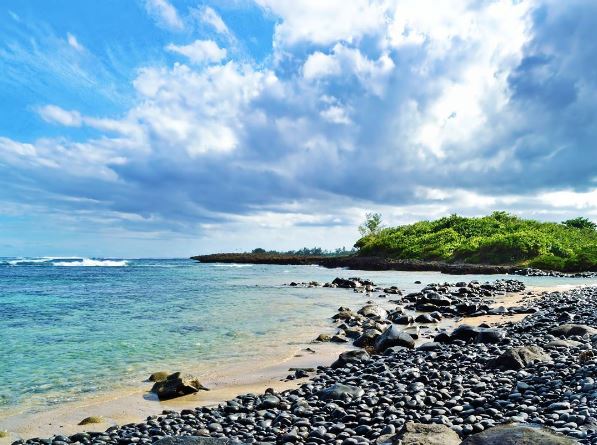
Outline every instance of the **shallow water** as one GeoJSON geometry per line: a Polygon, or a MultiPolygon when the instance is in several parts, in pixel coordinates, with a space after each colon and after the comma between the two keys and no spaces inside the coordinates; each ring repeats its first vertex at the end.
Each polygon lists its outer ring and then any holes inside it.
{"type": "MultiPolygon", "coordinates": [[[[495,280],[501,276],[468,275],[455,277],[433,272],[369,272],[327,269],[309,266],[199,264],[189,260],[49,258],[0,258],[0,380],[0,418],[16,411],[30,412],[108,391],[137,384],[151,372],[162,369],[185,370],[212,376],[229,368],[253,361],[275,361],[291,356],[316,334],[330,329],[329,318],[340,305],[350,306],[357,298],[353,292],[339,289],[287,287],[283,285],[292,281],[330,281],[337,276],[363,276],[383,285],[395,285],[407,291],[419,290],[425,283],[476,279],[480,281],[495,280]],[[418,279],[423,285],[413,284],[418,279]]],[[[561,285],[597,284],[597,279],[588,280],[534,277],[516,277],[529,285],[551,287],[561,285]]]]}

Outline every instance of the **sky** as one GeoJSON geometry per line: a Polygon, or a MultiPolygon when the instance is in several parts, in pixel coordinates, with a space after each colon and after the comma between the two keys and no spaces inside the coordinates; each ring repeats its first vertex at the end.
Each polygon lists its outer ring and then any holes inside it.
{"type": "Polygon", "coordinates": [[[113,257],[175,257],[221,251],[242,251],[258,247],[283,250],[311,246],[350,248],[358,236],[357,227],[367,212],[380,212],[388,226],[457,213],[473,217],[502,209],[524,217],[558,221],[581,215],[597,221],[597,3],[593,0],[296,0],[101,0],[21,0],[0,5],[0,256],[79,255],[113,257]]]}

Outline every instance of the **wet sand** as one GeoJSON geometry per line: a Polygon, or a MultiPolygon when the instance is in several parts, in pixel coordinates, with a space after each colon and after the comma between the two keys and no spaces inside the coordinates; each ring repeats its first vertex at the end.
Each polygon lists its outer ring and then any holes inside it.
{"type": "MultiPolygon", "coordinates": [[[[212,390],[167,401],[158,401],[149,391],[152,383],[144,383],[134,388],[107,393],[77,402],[68,403],[41,413],[17,413],[0,419],[0,431],[6,430],[10,433],[5,437],[0,437],[0,445],[8,444],[16,440],[37,437],[48,437],[59,434],[68,435],[84,431],[102,431],[111,426],[138,422],[152,415],[158,415],[164,410],[177,410],[214,405],[224,402],[244,393],[262,393],[270,387],[278,391],[295,388],[307,380],[303,379],[286,382],[280,381],[289,374],[289,368],[315,368],[319,365],[329,365],[337,358],[338,354],[353,347],[349,344],[316,343],[297,346],[293,354],[282,361],[257,364],[258,362],[240,364],[237,368],[218,371],[218,376],[202,379],[202,383],[212,390]],[[101,423],[78,426],[79,421],[89,416],[102,416],[105,422],[101,423]],[[305,351],[306,346],[313,349],[315,353],[305,351]]],[[[507,322],[517,322],[524,318],[527,314],[516,314],[444,319],[439,323],[428,325],[419,325],[421,329],[417,345],[429,341],[441,330],[449,330],[460,324],[467,324],[477,326],[483,323],[496,325],[507,322]]],[[[496,298],[493,307],[507,307],[523,305],[538,297],[544,292],[561,291],[576,287],[571,285],[552,288],[528,288],[521,293],[507,293],[496,298]]],[[[396,305],[373,295],[359,294],[354,303],[354,309],[361,306],[369,299],[387,308],[396,305]]],[[[331,333],[334,326],[330,323],[331,333]]]]}
{"type": "Polygon", "coordinates": [[[149,391],[153,383],[145,383],[136,388],[116,391],[76,402],[68,403],[54,409],[37,413],[15,414],[0,420],[0,431],[9,430],[9,437],[0,438],[0,444],[6,444],[16,440],[37,437],[49,437],[56,434],[69,435],[84,431],[102,431],[111,426],[139,422],[148,416],[160,414],[164,410],[177,410],[214,405],[232,399],[240,394],[251,393],[262,393],[270,387],[278,391],[294,388],[305,382],[307,378],[285,382],[280,380],[290,374],[289,368],[315,368],[319,365],[328,365],[335,360],[340,353],[351,346],[331,343],[305,344],[315,352],[301,351],[289,358],[280,362],[263,364],[259,367],[251,367],[225,370],[218,378],[201,382],[211,390],[166,401],[159,401],[149,391]],[[101,416],[106,420],[102,423],[78,426],[79,421],[89,416],[101,416]]]}

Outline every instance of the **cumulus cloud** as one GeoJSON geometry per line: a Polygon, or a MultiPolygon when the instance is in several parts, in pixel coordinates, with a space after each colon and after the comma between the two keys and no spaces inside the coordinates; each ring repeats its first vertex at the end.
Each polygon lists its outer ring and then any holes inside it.
{"type": "Polygon", "coordinates": [[[341,41],[352,42],[361,38],[366,35],[377,33],[385,24],[385,1],[371,0],[353,0],[349,2],[341,0],[314,1],[309,0],[256,0],[258,4],[282,19],[276,26],[275,39],[280,46],[291,46],[302,43],[312,43],[320,45],[328,45],[341,41]]]}
{"type": "Polygon", "coordinates": [[[218,62],[227,57],[227,53],[226,49],[220,48],[213,40],[197,40],[192,43],[187,45],[180,45],[169,44],[166,48],[168,51],[180,54],[188,58],[191,63],[198,64],[209,62],[218,62]]]}
{"type": "Polygon", "coordinates": [[[145,0],[145,6],[147,11],[156,21],[160,25],[175,30],[182,30],[184,27],[184,23],[180,17],[175,7],[166,0],[145,0]]]}
{"type": "MultiPolygon", "coordinates": [[[[138,101],[121,116],[91,116],[51,104],[37,109],[43,120],[66,127],[90,127],[98,132],[88,139],[43,138],[27,143],[6,138],[0,139],[0,158],[13,169],[10,176],[18,183],[17,170],[48,192],[77,200],[61,200],[56,206],[78,209],[82,206],[109,214],[127,228],[193,233],[202,232],[231,243],[223,227],[259,231],[266,240],[276,227],[294,228],[296,237],[304,235],[308,227],[323,227],[329,243],[341,245],[356,236],[353,229],[368,209],[381,211],[392,224],[458,212],[471,215],[502,209],[540,218],[562,219],[580,212],[596,218],[597,159],[595,155],[597,87],[593,68],[597,47],[592,38],[597,7],[587,0],[514,2],[508,0],[476,3],[455,0],[449,4],[415,1],[294,2],[259,0],[261,6],[277,17],[272,58],[262,65],[236,59],[211,40],[198,40],[188,45],[168,45],[166,50],[186,56],[192,64],[150,64],[140,67],[132,84],[138,101]]],[[[221,23],[203,9],[206,22],[221,34],[226,32],[221,23]]]]}

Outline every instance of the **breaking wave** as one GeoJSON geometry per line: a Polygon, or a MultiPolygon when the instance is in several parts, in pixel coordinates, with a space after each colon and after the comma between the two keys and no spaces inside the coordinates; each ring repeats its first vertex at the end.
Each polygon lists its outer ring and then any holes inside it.
{"type": "Polygon", "coordinates": [[[128,265],[128,262],[125,260],[99,260],[84,258],[79,261],[68,261],[54,262],[53,266],[72,267],[124,267],[128,265]]]}
{"type": "Polygon", "coordinates": [[[13,267],[32,266],[39,266],[80,267],[121,267],[128,266],[128,261],[124,260],[106,259],[96,259],[80,257],[38,257],[22,258],[6,258],[0,259],[0,265],[13,267]]]}

